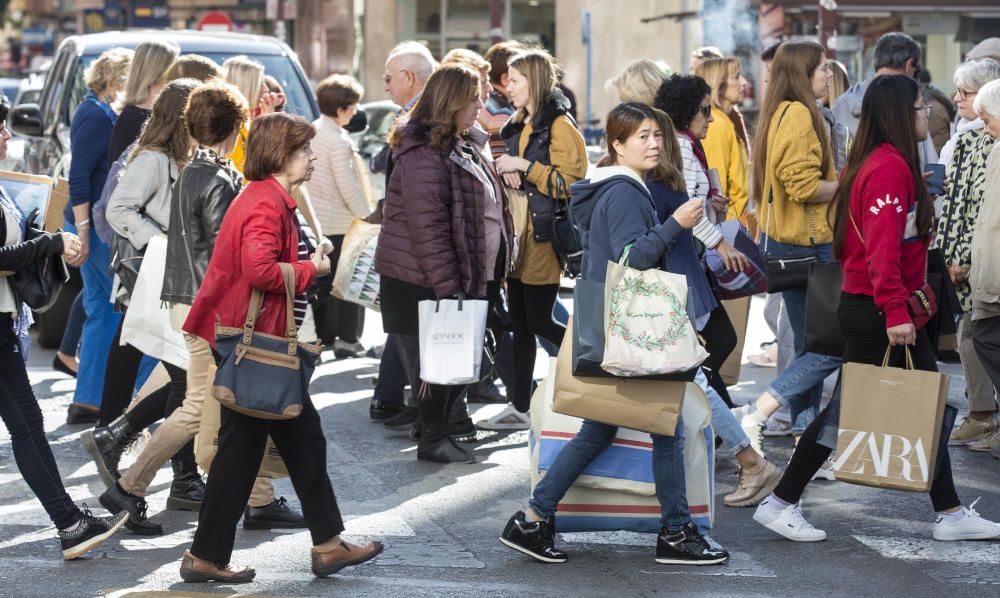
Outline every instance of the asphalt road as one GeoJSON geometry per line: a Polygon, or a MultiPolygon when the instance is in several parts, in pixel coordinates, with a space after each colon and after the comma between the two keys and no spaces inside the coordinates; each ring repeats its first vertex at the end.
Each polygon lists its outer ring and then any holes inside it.
{"type": "MultiPolygon", "coordinates": [[[[648,596],[667,593],[688,596],[950,596],[1000,596],[1000,543],[938,543],[929,538],[933,516],[927,496],[865,488],[837,482],[813,482],[803,501],[811,522],[830,533],[828,542],[793,545],[752,522],[752,510],[723,508],[720,496],[733,490],[736,478],[732,464],[720,462],[716,479],[718,516],[711,536],[732,551],[732,561],[724,567],[688,568],[658,565],[654,562],[655,536],[634,534],[565,534],[559,539],[572,558],[565,565],[544,565],[529,561],[499,544],[496,539],[508,516],[525,504],[528,488],[527,433],[482,434],[475,450],[479,464],[448,466],[417,462],[413,443],[368,421],[367,409],[378,361],[370,359],[332,360],[319,366],[311,389],[327,433],[329,469],[351,539],[383,538],[388,548],[377,560],[331,579],[315,579],[309,569],[309,533],[238,532],[234,562],[258,568],[255,583],[234,587],[183,584],[178,577],[179,558],[194,534],[196,514],[163,511],[170,480],[169,468],[162,470],[152,486],[149,509],[168,531],[161,538],[140,538],[126,532],[79,561],[62,562],[53,527],[17,473],[7,432],[0,432],[0,596],[196,596],[201,594],[279,596],[648,596]]],[[[31,380],[46,416],[46,427],[69,492],[75,500],[94,506],[103,487],[78,438],[83,428],[63,424],[74,381],[49,369],[52,353],[35,348],[30,363],[31,380]]],[[[1000,461],[956,447],[951,450],[959,493],[967,503],[982,497],[975,509],[988,518],[1000,520],[1000,461]]],[[[746,364],[735,396],[740,403],[752,398],[768,383],[774,371],[746,364]]],[[[791,438],[767,439],[765,447],[771,460],[783,464],[791,454],[791,438]]],[[[767,335],[756,303],[751,318],[748,353],[767,335]]],[[[943,366],[952,375],[951,394],[960,398],[964,385],[959,367],[943,366]]],[[[378,318],[369,316],[364,342],[379,342],[378,318]]],[[[294,504],[298,502],[287,479],[276,482],[276,488],[294,504]]],[[[476,406],[485,417],[501,406],[476,406]]]]}

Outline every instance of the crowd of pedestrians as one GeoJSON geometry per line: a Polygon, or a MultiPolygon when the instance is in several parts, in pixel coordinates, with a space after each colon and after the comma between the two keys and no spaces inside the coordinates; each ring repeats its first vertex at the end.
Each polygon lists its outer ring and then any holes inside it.
{"type": "MultiPolygon", "coordinates": [[[[1000,58],[978,48],[953,73],[957,93],[951,100],[930,86],[916,42],[904,34],[888,33],[874,47],[875,76],[850,86],[846,70],[815,42],[787,40],[763,51],[768,83],[753,127],[741,112],[747,82],[739,60],[710,47],[697,50],[686,75],[650,58],[632,62],[606,85],[622,102],[607,114],[603,157],[592,165],[556,60],[541,48],[503,41],[484,54],[455,49],[437,61],[421,43],[403,42],[385,60],[384,90],[401,111],[371,169],[385,175],[385,198],[373,198],[368,169],[349,133],[365,91],[352,76],[333,74],[315,86],[321,116],[313,123],[282,111],[286,97],[262,64],[241,55],[220,65],[156,40],[103,53],[86,71],[87,92],[73,116],[66,233],[29,237],[23,215],[0,188],[0,270],[13,274],[57,255],[81,271],[84,283],[52,367],[78,380],[66,423],[95,425],[81,437],[107,489],[98,500],[111,515],[98,518],[68,499],[25,370],[31,314],[10,276],[0,277],[0,408],[20,471],[58,529],[65,559],[77,558],[122,528],[152,537],[166,532],[150,515],[144,495],[168,459],[174,472],[166,508],[198,511],[199,526],[179,572],[184,581],[248,582],[256,572],[230,563],[238,522],[248,529],[309,528],[313,573],[323,577],[378,556],[382,543],[349,544],[328,469],[325,433],[306,389],[274,388],[274,394],[303,394],[297,417],[262,416],[215,380],[230,359],[220,341],[226,330],[245,339],[235,358],[299,370],[327,345],[336,358],[381,357],[369,417],[416,440],[415,458],[440,463],[475,463],[476,430],[528,430],[538,347],[557,355],[566,333],[567,312],[558,299],[565,274],[603,284],[609,261],[679,274],[688,281],[691,322],[709,356],[690,376],[709,401],[713,431],[739,466],[737,489],[723,499],[727,507],[757,507],[753,520],[793,541],[820,541],[827,536],[804,519],[800,499],[811,479],[832,478],[841,396],[824,397],[824,382],[846,363],[881,364],[888,347],[908,345],[915,369],[936,371],[943,337],[928,325],[918,327],[906,303],[941,261],[942,293],[958,296],[934,316],[952,326],[965,375],[969,414],[955,429],[955,407],[947,406],[942,433],[954,444],[1000,456],[1000,267],[990,240],[1000,227],[1000,58]],[[734,405],[722,370],[744,336],[705,256],[710,252],[734,273],[754,266],[722,230],[727,221],[755,241],[764,260],[838,264],[844,278],[836,323],[847,343],[839,357],[806,350],[806,289],[795,286],[770,294],[765,312],[776,338],[773,349],[751,360],[778,370],[763,394],[745,406],[734,405]],[[419,303],[446,299],[483,300],[488,306],[481,381],[454,385],[422,381],[419,303]],[[330,294],[347,238],[355,222],[381,226],[373,259],[386,344],[368,351],[360,343],[366,308],[330,294]],[[186,358],[178,362],[127,343],[129,310],[157,310],[183,342],[186,358]],[[162,242],[166,247],[160,295],[148,304],[134,302],[146,252],[162,242]],[[298,514],[275,491],[261,467],[273,442],[303,508],[298,514]],[[764,456],[767,433],[793,435],[797,447],[785,469],[764,456]],[[569,251],[556,231],[568,208],[583,251],[569,251]],[[926,169],[940,160],[948,172],[943,194],[929,194],[926,169]],[[128,469],[119,471],[125,451],[156,422],[161,422],[128,469]],[[468,402],[506,403],[496,416],[473,423],[468,402]],[[250,345],[255,335],[287,343],[288,354],[275,356],[250,345]],[[214,455],[195,454],[195,436],[217,433],[214,455]],[[161,365],[167,381],[132,399],[161,365]],[[216,429],[205,425],[223,402],[216,429]]],[[[583,471],[615,438],[617,427],[586,419],[501,532],[500,542],[545,563],[567,561],[555,544],[557,505],[583,471]]],[[[652,475],[662,514],[655,561],[665,564],[713,565],[727,562],[730,553],[694,525],[685,494],[683,425],[671,435],[652,434],[652,475]]],[[[941,451],[930,490],[936,540],[999,539],[1000,525],[986,520],[958,498],[947,451],[941,451]]],[[[10,135],[2,128],[0,155],[10,135]]]]}

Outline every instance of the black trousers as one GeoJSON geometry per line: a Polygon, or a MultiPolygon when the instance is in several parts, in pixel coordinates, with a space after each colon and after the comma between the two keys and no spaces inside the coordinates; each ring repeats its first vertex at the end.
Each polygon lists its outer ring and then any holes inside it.
{"type": "Polygon", "coordinates": [[[709,356],[702,365],[707,375],[709,384],[721,397],[730,409],[734,406],[725,383],[719,371],[738,343],[738,337],[725,308],[720,305],[712,311],[706,324],[701,333],[709,356]]]}
{"type": "MultiPolygon", "coordinates": [[[[842,293],[838,312],[838,319],[846,341],[843,361],[881,366],[888,344],[884,314],[879,311],[871,297],[842,293]]],[[[790,504],[798,502],[806,486],[833,451],[829,448],[819,444],[817,440],[825,424],[829,410],[829,406],[809,425],[800,439],[781,481],[774,492],[777,497],[790,504]]],[[[941,512],[961,505],[953,480],[949,454],[947,450],[940,450],[934,479],[929,493],[935,512],[941,512]]],[[[917,341],[911,352],[915,368],[924,371],[938,371],[934,350],[925,330],[921,329],[917,334],[917,341]]],[[[893,354],[892,365],[900,368],[904,365],[905,353],[897,349],[893,354]]],[[[946,439],[951,430],[945,428],[942,433],[946,439]]],[[[839,401],[839,387],[834,399],[839,401]]]]}
{"type": "Polygon", "coordinates": [[[418,403],[422,425],[421,443],[433,442],[447,435],[447,424],[452,408],[461,398],[468,385],[444,385],[424,383],[420,379],[420,362],[419,337],[415,335],[394,334],[402,365],[418,403]]]}
{"type": "MultiPolygon", "coordinates": [[[[363,331],[365,310],[362,306],[335,298],[331,297],[315,310],[315,318],[317,331],[323,344],[331,344],[338,338],[347,343],[356,343],[363,331]]],[[[335,275],[345,235],[327,235],[328,239],[333,243],[334,251],[329,255],[333,268],[332,275],[335,275]]]]}
{"type": "Polygon", "coordinates": [[[314,545],[319,544],[341,533],[345,529],[327,470],[327,443],[322,430],[320,417],[308,396],[300,416],[290,420],[268,420],[249,417],[226,408],[222,408],[218,451],[213,463],[199,517],[198,527],[190,551],[197,557],[216,563],[230,563],[237,526],[248,500],[264,454],[268,436],[273,439],[286,464],[314,545]]]}
{"type": "Polygon", "coordinates": [[[120,344],[124,318],[122,318],[112,341],[105,371],[105,381],[100,408],[100,417],[98,426],[106,426],[112,421],[124,413],[131,401],[133,388],[136,382],[141,361],[143,354],[133,346],[120,344]]]}
{"type": "Polygon", "coordinates": [[[513,321],[514,388],[513,403],[515,408],[522,413],[529,411],[531,398],[534,367],[537,351],[536,336],[543,338],[557,346],[561,345],[566,328],[553,319],[553,309],[559,288],[559,284],[545,285],[532,285],[522,283],[519,279],[507,278],[507,287],[510,315],[513,321]]]}
{"type": "Polygon", "coordinates": [[[1000,388],[1000,316],[973,321],[973,342],[976,352],[982,363],[995,388],[1000,388]]]}

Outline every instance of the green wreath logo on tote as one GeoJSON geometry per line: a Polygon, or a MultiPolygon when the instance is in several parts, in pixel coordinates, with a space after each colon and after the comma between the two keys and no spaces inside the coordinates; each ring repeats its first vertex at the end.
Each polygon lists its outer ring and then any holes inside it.
{"type": "Polygon", "coordinates": [[[609,336],[621,338],[626,344],[645,351],[662,353],[676,346],[686,335],[686,327],[687,323],[686,310],[672,290],[662,282],[648,282],[631,271],[627,271],[612,291],[607,330],[609,336]],[[646,329],[636,333],[625,324],[627,320],[661,319],[667,317],[667,325],[660,336],[652,336],[646,329]],[[667,311],[647,312],[636,313],[628,311],[628,307],[634,297],[653,299],[664,305],[667,311]]]}

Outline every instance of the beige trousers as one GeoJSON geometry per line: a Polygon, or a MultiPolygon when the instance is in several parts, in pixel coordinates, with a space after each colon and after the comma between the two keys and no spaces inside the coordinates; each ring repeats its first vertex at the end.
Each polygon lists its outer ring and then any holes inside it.
{"type": "MultiPolygon", "coordinates": [[[[185,340],[190,354],[185,401],[158,428],[136,461],[124,474],[119,483],[126,492],[139,496],[143,496],[160,468],[182,447],[198,434],[204,402],[209,395],[214,376],[215,364],[209,343],[202,338],[185,333],[185,340]]],[[[254,507],[266,506],[274,501],[273,487],[269,478],[257,477],[249,504],[254,507]]]]}

